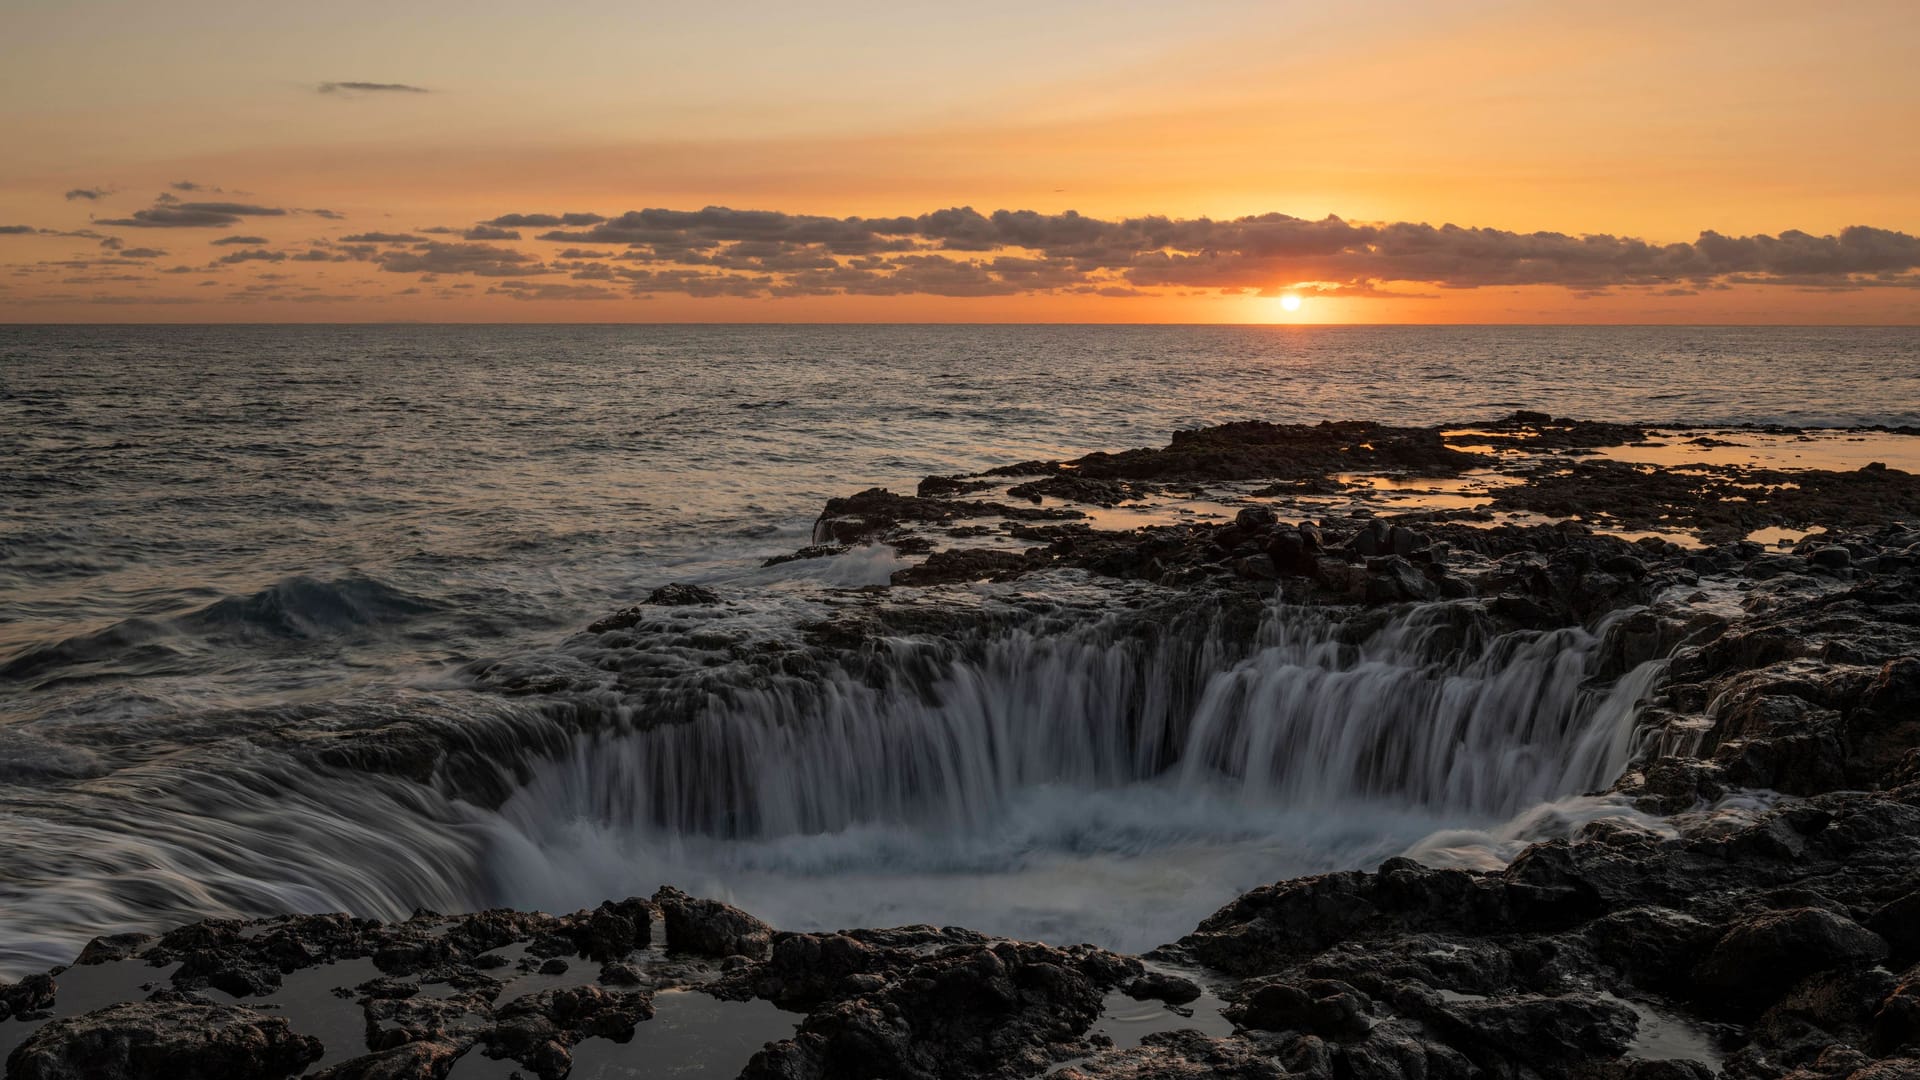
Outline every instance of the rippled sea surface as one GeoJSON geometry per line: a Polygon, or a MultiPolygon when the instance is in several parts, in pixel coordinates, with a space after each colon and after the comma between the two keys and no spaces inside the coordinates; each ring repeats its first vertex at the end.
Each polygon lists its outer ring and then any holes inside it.
{"type": "MultiPolygon", "coordinates": [[[[329,723],[345,701],[367,714],[465,710],[461,674],[476,662],[550,649],[589,620],[670,580],[777,591],[789,573],[860,583],[886,567],[758,569],[763,558],[801,546],[824,499],[876,484],[909,489],[921,475],[1162,442],[1176,428],[1239,419],[1479,420],[1522,407],[1596,419],[1821,425],[1920,425],[1920,329],[935,327],[394,327],[0,327],[0,827],[0,970],[65,959],[89,931],[195,915],[347,906],[387,915],[414,903],[592,902],[502,883],[488,824],[459,806],[417,807],[422,835],[441,829],[448,850],[427,843],[323,881],[269,865],[277,843],[358,843],[344,823],[267,842],[223,831],[308,798],[260,756],[329,723]]],[[[625,886],[630,876],[604,866],[581,878],[595,888],[625,886]]],[[[612,841],[599,858],[627,858],[612,841]]]]}

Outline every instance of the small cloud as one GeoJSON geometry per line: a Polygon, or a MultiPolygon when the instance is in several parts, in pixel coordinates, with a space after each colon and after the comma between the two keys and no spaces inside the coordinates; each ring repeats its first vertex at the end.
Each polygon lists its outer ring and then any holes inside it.
{"type": "Polygon", "coordinates": [[[467,229],[462,235],[465,240],[519,240],[522,236],[517,230],[502,228],[483,224],[467,229]]]}
{"type": "Polygon", "coordinates": [[[328,220],[342,220],[347,216],[340,212],[329,209],[319,208],[309,208],[305,209],[295,209],[296,213],[310,214],[328,220]]]}
{"type": "Polygon", "coordinates": [[[342,243],[352,243],[401,244],[425,242],[423,237],[417,235],[379,232],[369,232],[340,237],[342,243]]]}
{"type": "Polygon", "coordinates": [[[229,202],[181,202],[162,196],[152,208],[135,212],[130,218],[101,220],[98,224],[152,228],[197,227],[226,227],[248,216],[282,216],[288,212],[284,209],[229,202]]]}
{"type": "Polygon", "coordinates": [[[263,245],[269,242],[267,238],[254,236],[235,235],[222,237],[211,241],[211,245],[216,246],[249,245],[263,245]]]}
{"type": "Polygon", "coordinates": [[[168,254],[165,250],[151,248],[132,248],[119,251],[120,257],[135,259],[142,259],[162,257],[168,254]]]}
{"type": "Polygon", "coordinates": [[[480,276],[506,277],[549,272],[536,257],[520,251],[482,243],[453,243],[434,241],[410,249],[385,251],[373,259],[384,271],[427,274],[472,274],[480,276]]]}
{"type": "Polygon", "coordinates": [[[317,91],[322,94],[338,94],[346,96],[353,96],[364,93],[390,93],[423,94],[431,92],[425,88],[407,84],[358,81],[331,81],[318,84],[317,91]]]}
{"type": "Polygon", "coordinates": [[[571,301],[616,299],[620,295],[614,291],[603,287],[590,285],[569,285],[508,280],[486,289],[489,294],[506,296],[515,300],[530,301],[545,301],[560,300],[571,301]]]}
{"type": "Polygon", "coordinates": [[[97,188],[76,188],[65,191],[64,198],[68,201],[82,200],[91,201],[96,201],[112,193],[112,189],[101,187],[97,188]]]}
{"type": "Polygon", "coordinates": [[[0,225],[0,235],[19,235],[32,234],[38,231],[34,227],[23,225],[0,225]]]}
{"type": "Polygon", "coordinates": [[[526,227],[551,228],[559,226],[578,227],[600,224],[608,220],[603,216],[593,213],[575,213],[552,214],[540,213],[524,214],[516,213],[502,215],[481,224],[499,227],[526,227]]]}
{"type": "Polygon", "coordinates": [[[248,249],[234,252],[221,257],[217,263],[230,265],[253,261],[276,262],[285,261],[288,257],[285,253],[261,249],[248,249]]]}

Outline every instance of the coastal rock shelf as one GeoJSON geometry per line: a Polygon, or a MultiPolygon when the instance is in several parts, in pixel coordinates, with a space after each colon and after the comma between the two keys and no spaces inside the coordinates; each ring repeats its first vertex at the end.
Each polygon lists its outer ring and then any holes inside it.
{"type": "Polygon", "coordinates": [[[1419,428],[1238,424],[1181,434],[1167,447],[928,479],[911,495],[873,489],[829,502],[810,545],[775,566],[884,545],[899,556],[887,583],[822,589],[796,628],[774,628],[738,589],[673,584],[593,623],[556,655],[475,663],[475,692],[509,718],[492,727],[430,713],[330,731],[299,749],[320,768],[418,785],[468,808],[667,836],[691,848],[751,843],[757,860],[814,837],[927,819],[964,836],[1015,796],[1058,780],[1178,800],[1224,799],[1235,815],[1291,800],[1334,815],[1359,804],[1433,809],[1477,822],[1339,871],[1268,880],[1141,954],[943,927],[794,931],[671,886],[562,916],[511,910],[379,920],[329,914],[217,920],[94,939],[71,965],[0,986],[0,1039],[10,1076],[440,1078],[687,1075],[777,1080],[971,1080],[990,1077],[1617,1080],[1879,1080],[1920,1075],[1920,489],[1913,432],[1655,429],[1518,414],[1490,424],[1419,428]]]}

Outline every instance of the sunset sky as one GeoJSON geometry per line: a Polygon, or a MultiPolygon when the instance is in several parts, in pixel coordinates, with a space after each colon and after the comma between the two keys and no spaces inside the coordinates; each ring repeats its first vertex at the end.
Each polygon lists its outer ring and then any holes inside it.
{"type": "Polygon", "coordinates": [[[1920,10],[1912,0],[1831,3],[1163,2],[547,4],[402,0],[308,4],[12,0],[0,26],[0,321],[475,321],[1920,322],[1920,10]]]}

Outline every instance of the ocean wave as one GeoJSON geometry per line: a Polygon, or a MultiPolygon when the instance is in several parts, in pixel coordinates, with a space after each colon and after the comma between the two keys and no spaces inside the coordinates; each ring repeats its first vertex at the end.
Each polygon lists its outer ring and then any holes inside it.
{"type": "Polygon", "coordinates": [[[60,679],[151,675],[181,671],[207,650],[279,643],[309,643],[405,622],[438,610],[430,601],[368,576],[350,574],[331,580],[296,574],[250,594],[227,596],[196,610],[165,618],[133,617],[94,631],[26,647],[0,665],[0,680],[41,684],[60,679]]]}

